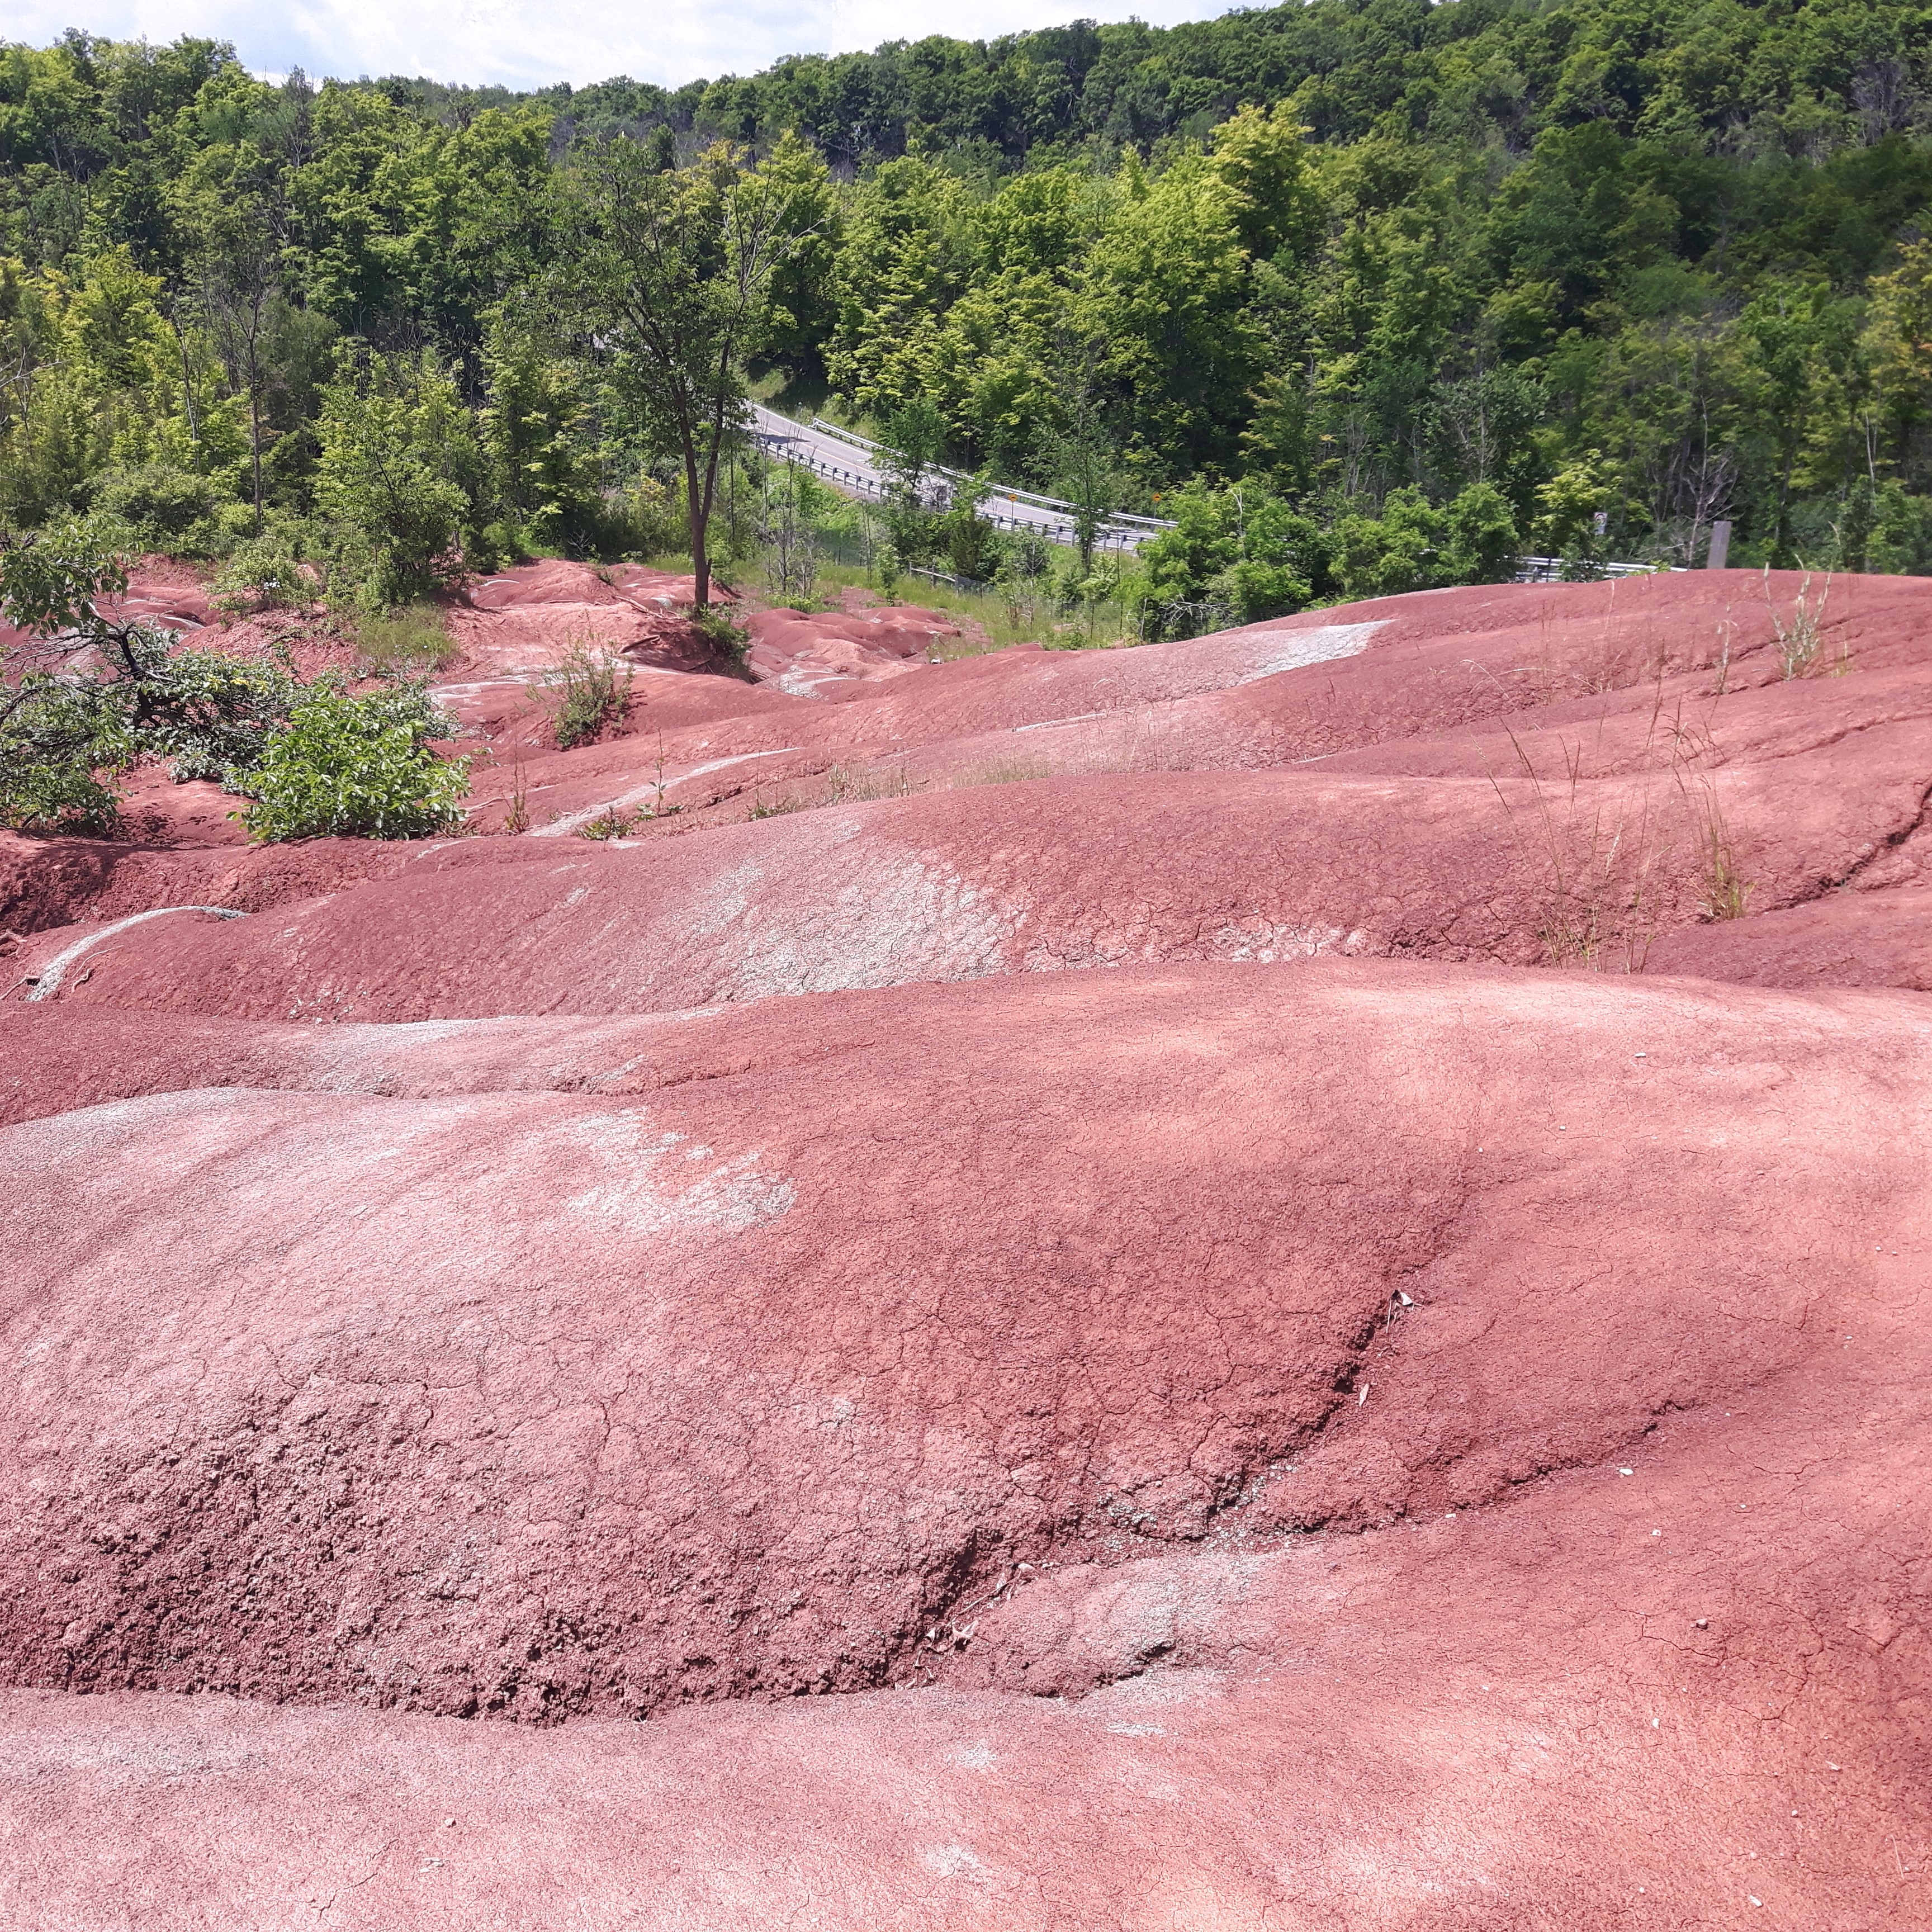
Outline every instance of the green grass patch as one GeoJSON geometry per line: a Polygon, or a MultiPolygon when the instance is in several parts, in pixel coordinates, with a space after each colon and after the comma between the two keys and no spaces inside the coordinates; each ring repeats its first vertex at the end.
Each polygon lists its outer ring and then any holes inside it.
{"type": "Polygon", "coordinates": [[[456,656],[458,646],[448,628],[446,612],[439,606],[425,602],[404,605],[382,615],[358,615],[355,623],[356,645],[363,662],[374,674],[410,674],[441,670],[456,656]]]}

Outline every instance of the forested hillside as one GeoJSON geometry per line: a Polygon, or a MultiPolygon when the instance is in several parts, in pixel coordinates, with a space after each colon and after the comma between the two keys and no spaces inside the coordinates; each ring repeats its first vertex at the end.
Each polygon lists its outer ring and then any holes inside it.
{"type": "Polygon", "coordinates": [[[91,508],[162,544],[215,556],[274,534],[292,554],[382,549],[369,452],[380,447],[441,493],[448,536],[476,558],[529,548],[662,548],[678,541],[676,450],[601,335],[557,296],[557,200],[586,157],[634,144],[659,172],[688,166],[718,140],[743,144],[783,185],[796,235],[761,296],[747,374],[785,403],[822,406],[906,442],[937,438],[962,465],[1181,520],[1145,566],[1162,596],[1214,596],[1243,616],[1337,596],[1496,574],[1519,550],[1700,562],[1714,519],[1735,520],[1734,562],[1932,571],[1931,10],[1871,0],[1318,0],[1167,30],[1082,24],[983,44],[932,39],[667,91],[626,81],[520,96],[404,80],[263,85],[212,43],[154,49],[86,39],[0,52],[0,520],[19,528],[91,508]]]}

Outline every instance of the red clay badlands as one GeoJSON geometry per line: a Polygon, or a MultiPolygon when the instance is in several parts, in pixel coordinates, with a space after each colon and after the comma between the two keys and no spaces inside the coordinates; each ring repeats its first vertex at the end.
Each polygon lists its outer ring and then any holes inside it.
{"type": "Polygon", "coordinates": [[[1412,598],[1194,645],[1084,657],[1026,652],[821,682],[653,673],[670,723],[548,760],[571,812],[650,777],[780,747],[788,809],[748,823],[735,766],[688,779],[689,809],[612,850],[561,834],[398,848],[12,845],[10,998],[1,1010],[0,1367],[0,1923],[36,1927],[675,1928],[1912,1928],[1928,1923],[1928,1056],[1925,799],[1932,772],[1923,586],[1865,579],[1817,674],[1783,678],[1754,578],[1412,598]],[[997,734],[1032,763],[992,770],[997,734]]]}

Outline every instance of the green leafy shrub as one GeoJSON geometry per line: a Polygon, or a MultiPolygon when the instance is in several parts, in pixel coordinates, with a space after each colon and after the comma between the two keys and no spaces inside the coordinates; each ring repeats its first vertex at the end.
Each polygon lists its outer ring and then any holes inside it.
{"type": "Polygon", "coordinates": [[[1444,515],[1446,542],[1442,560],[1442,580],[1454,584],[1508,582],[1516,572],[1524,545],[1509,500],[1492,484],[1480,482],[1468,486],[1447,505],[1444,515]]]}
{"type": "Polygon", "coordinates": [[[1236,526],[1240,554],[1221,574],[1214,588],[1232,607],[1238,622],[1246,623],[1296,612],[1306,607],[1330,578],[1330,556],[1326,535],[1312,518],[1292,510],[1277,498],[1250,491],[1252,502],[1236,526]]]}
{"type": "Polygon", "coordinates": [[[166,636],[133,628],[122,645],[126,661],[89,674],[29,674],[14,689],[0,729],[0,760],[6,768],[4,810],[12,823],[38,824],[49,818],[54,801],[75,830],[100,830],[112,818],[104,802],[113,789],[100,778],[145,758],[169,760],[176,782],[212,779],[230,790],[246,791],[266,749],[302,700],[304,688],[285,662],[202,649],[172,652],[166,636]]]}
{"type": "Polygon", "coordinates": [[[209,478],[158,462],[106,472],[96,480],[92,491],[93,507],[130,529],[144,547],[179,554],[206,554],[218,503],[216,489],[209,478]]]}
{"type": "Polygon", "coordinates": [[[575,836],[586,840],[599,842],[626,837],[638,824],[652,814],[641,811],[628,811],[614,805],[596,817],[578,826],[575,836]]]}
{"type": "Polygon", "coordinates": [[[331,675],[304,686],[289,660],[194,648],[177,650],[170,637],[141,622],[104,617],[98,602],[125,588],[127,566],[98,520],[68,524],[39,537],[0,542],[0,610],[27,638],[8,650],[9,682],[0,686],[0,822],[16,828],[104,835],[116,829],[118,806],[112,776],[142,758],[170,760],[176,779],[212,778],[256,800],[246,815],[251,833],[263,841],[336,833],[390,837],[421,836],[454,824],[466,786],[467,760],[440,760],[428,742],[454,728],[418,682],[352,698],[331,675]],[[64,668],[78,641],[92,645],[99,663],[83,671],[64,668]]]}
{"type": "Polygon", "coordinates": [[[1224,588],[1237,622],[1247,623],[1300,610],[1309,604],[1313,594],[1308,580],[1290,561],[1244,558],[1229,567],[1217,588],[1224,588]]]}
{"type": "Polygon", "coordinates": [[[0,771],[0,826],[18,832],[112,838],[121,829],[118,788],[100,773],[75,764],[22,760],[10,756],[4,771],[0,771]]]}
{"type": "Polygon", "coordinates": [[[125,640],[129,627],[113,626],[98,615],[94,602],[126,588],[126,563],[109,542],[104,518],[65,520],[38,536],[0,538],[0,614],[22,634],[22,641],[7,648],[0,686],[0,824],[14,830],[109,836],[117,828],[118,797],[112,778],[134,755],[124,710],[107,692],[114,670],[90,676],[59,670],[77,637],[108,652],[125,640]]]}
{"type": "Polygon", "coordinates": [[[1139,552],[1136,590],[1143,632],[1154,636],[1191,634],[1207,624],[1252,622],[1298,610],[1330,587],[1330,562],[1327,537],[1314,520],[1290,508],[1262,484],[1222,488],[1198,482],[1169,495],[1161,507],[1175,526],[1152,539],[1139,552]]]}
{"type": "Polygon", "coordinates": [[[118,830],[119,798],[113,777],[131,760],[134,746],[118,708],[101,702],[92,685],[35,671],[25,677],[8,696],[0,722],[0,826],[17,831],[110,837],[118,830]]]}
{"type": "MultiPolygon", "coordinates": [[[[1385,596],[1452,584],[1505,580],[1514,574],[1522,542],[1510,503],[1495,485],[1472,484],[1441,509],[1430,504],[1418,490],[1406,487],[1389,491],[1378,518],[1354,514],[1339,519],[1333,532],[1335,578],[1342,596],[1351,598],[1385,596]]],[[[1568,540],[1580,544],[1577,528],[1574,521],[1562,526],[1568,540]]]]}
{"type": "Polygon", "coordinates": [[[21,537],[0,535],[0,608],[13,625],[36,637],[58,632],[74,632],[98,644],[112,641],[112,628],[98,614],[96,600],[118,596],[128,588],[128,559],[121,553],[105,518],[94,517],[62,519],[40,532],[21,537]]]}
{"type": "Polygon", "coordinates": [[[334,381],[322,389],[315,493],[318,504],[348,537],[338,561],[338,575],[353,582],[355,599],[366,610],[382,611],[433,590],[460,574],[461,532],[481,490],[483,465],[470,417],[453,382],[427,351],[418,358],[365,358],[344,350],[334,381]]]}
{"type": "Polygon", "coordinates": [[[167,759],[177,782],[210,778],[233,790],[246,790],[266,750],[302,700],[304,688],[287,661],[196,648],[171,652],[165,640],[148,634],[136,647],[142,675],[138,685],[123,685],[120,697],[128,711],[130,734],[139,755],[167,759]]]}
{"type": "Polygon", "coordinates": [[[512,518],[502,518],[491,522],[473,534],[466,549],[466,559],[472,570],[484,576],[509,565],[529,561],[537,552],[530,530],[512,518]]]}
{"type": "Polygon", "coordinates": [[[490,398],[479,416],[480,440],[497,480],[497,493],[508,514],[490,524],[466,546],[476,568],[491,568],[497,560],[520,557],[533,547],[561,548],[573,554],[599,548],[609,517],[602,496],[592,412],[573,367],[550,346],[536,319],[512,307],[499,310],[490,320],[482,353],[490,398]]]}
{"type": "Polygon", "coordinates": [[[1903,574],[1932,575],[1932,499],[1909,495],[1896,482],[1888,482],[1875,490],[1874,526],[1870,541],[1868,568],[1903,574]]]}
{"type": "Polygon", "coordinates": [[[63,525],[35,538],[12,541],[0,548],[0,609],[32,641],[10,652],[12,676],[0,709],[0,814],[15,826],[65,829],[100,835],[112,830],[116,814],[112,775],[142,758],[168,759],[177,779],[215,778],[232,789],[244,788],[271,736],[284,725],[302,690],[288,663],[199,648],[176,651],[169,635],[139,620],[118,621],[101,615],[98,602],[125,588],[126,566],[98,518],[63,525]],[[92,646],[98,662],[86,670],[65,668],[65,658],[82,642],[92,646]]]}
{"type": "Polygon", "coordinates": [[[1615,496],[1599,451],[1591,449],[1576,456],[1535,490],[1538,514],[1532,532],[1540,554],[1564,560],[1564,578],[1585,581],[1600,574],[1604,542],[1597,520],[1610,511],[1615,496]]]}
{"type": "Polygon", "coordinates": [[[749,632],[731,616],[729,607],[712,604],[701,610],[692,610],[686,614],[718,655],[730,665],[742,669],[745,652],[749,641],[749,632]]]}
{"type": "Polygon", "coordinates": [[[555,742],[560,750],[568,750],[595,742],[606,729],[621,721],[629,706],[634,674],[608,656],[580,644],[574,646],[542,686],[531,688],[531,696],[550,714],[555,742]]]}
{"type": "Polygon", "coordinates": [[[951,569],[957,574],[975,580],[988,580],[996,574],[1003,551],[1000,541],[991,521],[980,513],[979,502],[992,493],[990,478],[976,478],[975,488],[962,488],[941,520],[944,554],[951,569]]]}
{"type": "Polygon", "coordinates": [[[429,836],[456,826],[468,784],[469,760],[438,758],[427,741],[452,728],[418,686],[358,697],[317,688],[293,711],[288,728],[270,743],[250,784],[255,801],[243,816],[251,838],[261,844],[328,836],[404,838],[429,836]]]}
{"type": "Polygon", "coordinates": [[[298,560],[286,537],[272,534],[238,543],[213,582],[211,601],[225,616],[236,617],[272,608],[308,603],[316,593],[316,581],[298,560]]]}
{"type": "Polygon", "coordinates": [[[572,534],[574,554],[579,550],[605,556],[626,556],[643,560],[658,558],[675,560],[686,551],[688,539],[682,487],[676,482],[667,483],[644,470],[627,484],[580,509],[572,534]]]}
{"type": "Polygon", "coordinates": [[[1337,584],[1344,598],[1350,600],[1402,594],[1430,586],[1438,580],[1444,533],[1442,515],[1417,488],[1406,486],[1388,492],[1379,518],[1356,514],[1339,518],[1334,529],[1334,567],[1337,584]]]}

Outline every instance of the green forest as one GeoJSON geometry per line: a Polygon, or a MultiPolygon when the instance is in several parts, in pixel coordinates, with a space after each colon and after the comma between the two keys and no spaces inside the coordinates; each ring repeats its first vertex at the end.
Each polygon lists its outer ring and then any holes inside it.
{"type": "MultiPolygon", "coordinates": [[[[743,394],[871,430],[904,452],[913,477],[930,460],[1177,524],[1109,584],[1127,604],[1249,619],[1340,598],[1510,575],[1520,554],[1698,565],[1716,519],[1733,522],[1732,563],[1932,572],[1932,9],[1888,0],[1317,0],[1166,29],[1084,23],[981,43],[934,38],[666,90],[623,80],[519,94],[399,79],[262,83],[217,43],[0,44],[0,527],[20,533],[86,517],[128,544],[213,560],[239,595],[266,594],[303,561],[371,610],[516,555],[685,556],[729,569],[754,541],[736,508],[758,466],[736,451],[743,394]]],[[[896,556],[988,578],[1016,566],[983,525],[921,514],[914,488],[890,532],[896,556]]]]}

